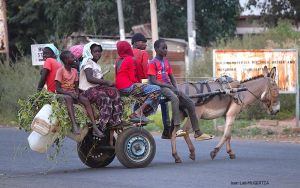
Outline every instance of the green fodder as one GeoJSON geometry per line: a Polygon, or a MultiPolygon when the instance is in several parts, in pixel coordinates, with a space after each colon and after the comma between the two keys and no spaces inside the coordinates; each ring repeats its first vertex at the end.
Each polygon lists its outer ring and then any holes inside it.
{"type": "Polygon", "coordinates": [[[24,57],[16,63],[9,65],[4,64],[0,64],[0,124],[16,124],[18,105],[17,103],[19,99],[25,99],[28,95],[32,94],[36,91],[37,85],[39,78],[39,68],[31,66],[31,59],[24,57]]]}

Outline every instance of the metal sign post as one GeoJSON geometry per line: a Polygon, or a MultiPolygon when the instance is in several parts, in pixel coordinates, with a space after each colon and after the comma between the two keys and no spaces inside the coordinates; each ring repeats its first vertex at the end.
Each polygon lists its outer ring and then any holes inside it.
{"type": "Polygon", "coordinates": [[[300,127],[299,122],[299,104],[300,106],[299,102],[300,104],[299,97],[300,97],[299,94],[300,90],[299,92],[299,69],[298,54],[299,56],[298,52],[298,48],[297,51],[296,66],[297,75],[296,80],[297,78],[296,85],[296,127],[300,127]]]}

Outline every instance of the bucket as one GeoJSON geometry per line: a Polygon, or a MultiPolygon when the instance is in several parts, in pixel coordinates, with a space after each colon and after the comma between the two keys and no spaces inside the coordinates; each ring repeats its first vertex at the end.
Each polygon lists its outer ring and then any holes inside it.
{"type": "Polygon", "coordinates": [[[57,138],[58,138],[59,134],[58,132],[54,133],[50,132],[50,133],[46,135],[42,135],[39,133],[35,131],[31,131],[33,132],[29,135],[28,140],[29,145],[32,150],[41,153],[45,153],[48,149],[54,142],[57,138]]]}
{"type": "Polygon", "coordinates": [[[39,133],[44,136],[50,133],[50,131],[57,123],[55,120],[53,121],[50,120],[50,116],[52,113],[52,108],[50,104],[45,104],[41,109],[36,115],[33,120],[31,125],[31,129],[36,132],[39,133]]]}

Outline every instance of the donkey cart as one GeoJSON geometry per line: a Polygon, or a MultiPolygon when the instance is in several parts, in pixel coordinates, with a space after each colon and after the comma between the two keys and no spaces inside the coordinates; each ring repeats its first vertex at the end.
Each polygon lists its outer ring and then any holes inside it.
{"type": "Polygon", "coordinates": [[[141,168],[145,167],[150,164],[154,157],[156,152],[156,148],[155,141],[152,135],[146,130],[142,126],[139,127],[127,122],[124,122],[116,127],[111,127],[107,129],[105,133],[106,137],[100,140],[98,137],[93,136],[91,129],[87,131],[87,133],[83,140],[77,144],[78,155],[81,161],[86,165],[92,168],[98,168],[108,166],[114,159],[116,155],[118,159],[126,168],[141,168]]]}
{"type": "MultiPolygon", "coordinates": [[[[100,140],[92,134],[90,129],[87,134],[82,141],[78,143],[78,153],[79,157],[83,163],[90,167],[95,168],[105,167],[111,163],[116,156],[121,163],[126,167],[131,168],[138,168],[145,167],[150,164],[153,159],[155,155],[156,149],[155,141],[152,135],[146,130],[141,126],[136,126],[132,124],[127,122],[123,122],[122,124],[116,127],[110,127],[105,133],[106,137],[104,139],[100,140]],[[113,136],[117,134],[117,137],[113,136]]],[[[203,94],[190,95],[190,98],[201,98],[205,97],[238,92],[244,91],[248,90],[245,88],[236,88],[226,91],[222,90],[210,92],[203,94]]]]}
{"type": "MultiPolygon", "coordinates": [[[[148,131],[143,128],[146,124],[134,123],[123,121],[117,126],[109,126],[104,133],[105,137],[101,139],[98,137],[93,135],[92,130],[89,126],[84,126],[81,130],[79,135],[76,135],[69,131],[66,136],[77,142],[77,149],[79,158],[84,164],[92,168],[98,168],[107,166],[113,161],[116,156],[125,167],[132,168],[140,168],[145,167],[150,164],[154,157],[156,152],[156,147],[154,138],[148,131]]],[[[28,138],[29,145],[32,150],[41,153],[45,153],[50,146],[54,144],[54,141],[58,139],[61,131],[56,122],[52,122],[50,116],[52,113],[52,105],[46,104],[39,111],[32,122],[31,127],[32,131],[28,138]]]]}

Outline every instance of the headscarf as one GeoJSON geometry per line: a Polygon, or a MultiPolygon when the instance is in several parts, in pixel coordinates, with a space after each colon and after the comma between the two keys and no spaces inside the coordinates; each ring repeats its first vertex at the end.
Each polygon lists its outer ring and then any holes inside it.
{"type": "Polygon", "coordinates": [[[83,56],[83,50],[84,46],[82,45],[75,45],[71,47],[69,48],[71,49],[69,49],[71,53],[75,56],[76,59],[78,59],[83,56]]]}
{"type": "Polygon", "coordinates": [[[87,43],[85,46],[84,44],[83,53],[83,58],[82,62],[80,66],[80,70],[85,63],[86,65],[86,63],[89,59],[93,59],[93,56],[91,50],[91,46],[95,44],[96,45],[102,46],[98,43],[96,42],[91,42],[87,43]]]}
{"type": "Polygon", "coordinates": [[[48,44],[44,46],[47,47],[51,49],[55,55],[56,56],[56,60],[61,63],[61,61],[59,57],[60,53],[58,49],[53,45],[55,44],[48,44]]]}
{"type": "Polygon", "coordinates": [[[133,57],[134,55],[130,44],[126,41],[118,41],[116,45],[117,47],[117,51],[121,59],[125,58],[125,57],[129,56],[133,57]]]}

